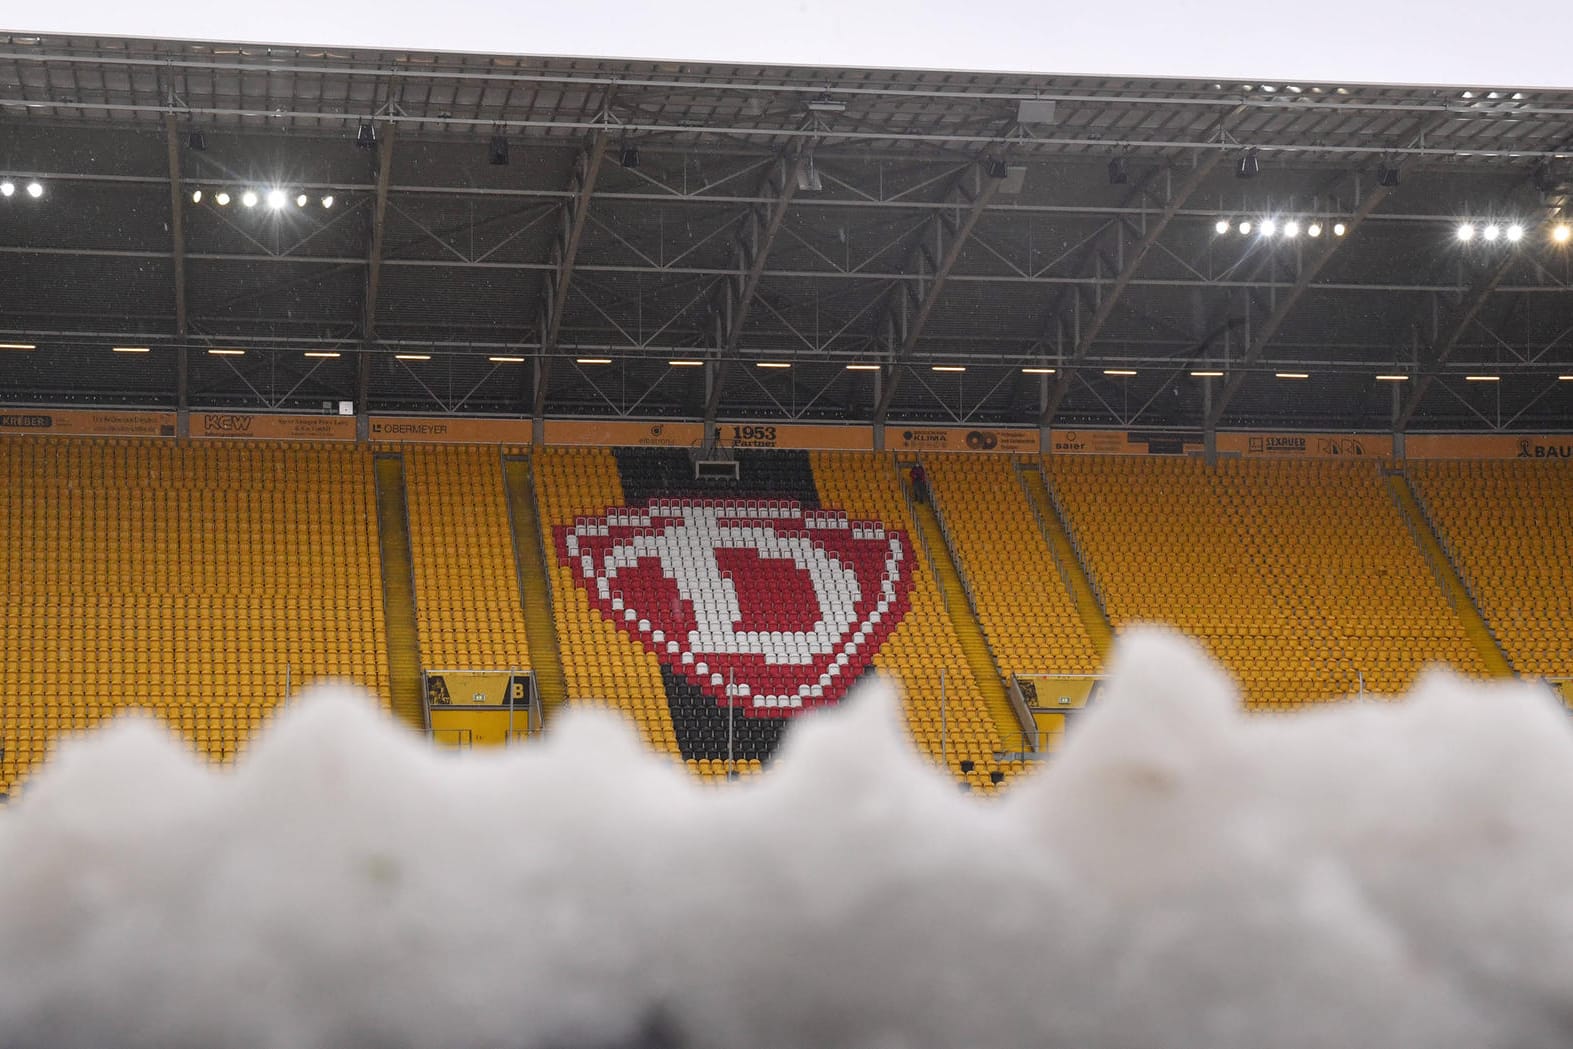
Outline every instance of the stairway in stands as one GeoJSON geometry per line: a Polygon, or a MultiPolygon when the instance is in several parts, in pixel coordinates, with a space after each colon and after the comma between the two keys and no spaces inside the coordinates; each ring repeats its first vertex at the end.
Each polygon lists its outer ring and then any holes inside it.
{"type": "Polygon", "coordinates": [[[424,734],[428,728],[421,688],[421,667],[414,593],[414,579],[403,458],[397,453],[386,452],[375,455],[376,496],[390,679],[392,713],[407,725],[424,734]]]}
{"type": "Polygon", "coordinates": [[[1455,612],[1464,625],[1466,634],[1477,650],[1490,674],[1497,677],[1513,677],[1513,670],[1460,576],[1438,540],[1429,520],[1420,506],[1408,478],[1400,467],[1387,471],[1387,485],[1445,592],[1455,612]]]}
{"type": "Polygon", "coordinates": [[[1008,753],[1026,750],[1022,726],[1009,702],[1001,677],[981,628],[969,604],[965,588],[936,513],[930,502],[913,500],[913,510],[915,523],[934,568],[936,579],[965,658],[975,678],[1000,738],[1008,753]]]}
{"type": "Polygon", "coordinates": [[[1081,619],[1102,660],[1106,660],[1112,643],[1112,631],[1050,494],[1041,469],[1033,465],[1021,467],[1019,475],[1035,510],[1041,527],[1070,590],[1081,619]]]}
{"type": "Polygon", "coordinates": [[[520,594],[523,603],[532,670],[541,702],[543,719],[549,719],[565,703],[567,690],[554,617],[543,543],[536,505],[531,461],[524,455],[504,455],[503,468],[520,594]]]}

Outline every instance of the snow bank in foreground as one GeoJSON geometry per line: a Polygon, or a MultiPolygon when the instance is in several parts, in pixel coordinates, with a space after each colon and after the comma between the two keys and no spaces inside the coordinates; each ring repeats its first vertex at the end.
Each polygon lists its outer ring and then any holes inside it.
{"type": "Polygon", "coordinates": [[[892,697],[872,688],[842,711],[801,723],[773,775],[726,791],[704,790],[644,752],[621,723],[587,714],[565,720],[542,746],[456,759],[394,729],[350,694],[323,692],[286,716],[234,774],[209,773],[149,723],[123,723],[67,748],[0,819],[0,1041],[8,1047],[333,1047],[869,1046],[1261,1049],[1295,1047],[1545,1047],[1573,1044],[1573,740],[1561,710],[1541,691],[1429,677],[1405,705],[1344,707],[1270,722],[1243,717],[1229,683],[1187,643],[1148,633],[1123,644],[1112,682],[1060,761],[995,803],[962,796],[914,756],[895,725],[892,697]]]}

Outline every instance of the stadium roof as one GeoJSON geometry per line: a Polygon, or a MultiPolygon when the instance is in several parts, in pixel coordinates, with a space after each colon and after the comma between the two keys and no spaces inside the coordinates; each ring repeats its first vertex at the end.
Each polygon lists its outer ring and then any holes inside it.
{"type": "Polygon", "coordinates": [[[0,204],[0,340],[37,349],[0,353],[0,386],[8,403],[97,403],[298,409],[347,398],[383,411],[920,420],[1146,427],[1565,428],[1573,405],[1573,249],[1552,234],[1565,220],[1573,144],[1573,92],[1310,83],[1145,80],[613,61],[0,35],[0,173],[18,188],[0,204]],[[488,163],[498,135],[509,163],[488,163]]]}

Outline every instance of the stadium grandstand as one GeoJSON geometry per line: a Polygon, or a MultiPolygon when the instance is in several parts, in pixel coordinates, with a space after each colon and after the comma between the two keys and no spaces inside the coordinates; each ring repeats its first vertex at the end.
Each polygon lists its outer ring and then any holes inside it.
{"type": "Polygon", "coordinates": [[[1056,753],[1098,694],[1111,644],[1133,625],[1162,622],[1200,639],[1262,716],[1401,694],[1435,664],[1475,677],[1573,681],[1573,255],[1572,91],[1233,82],[576,59],[7,34],[0,44],[0,795],[17,797],[62,739],[130,709],[150,711],[213,765],[233,764],[282,703],[316,681],[353,681],[437,747],[530,746],[575,706],[617,710],[649,746],[709,785],[764,775],[793,724],[875,673],[897,681],[911,744],[969,793],[992,796],[1056,753]]]}

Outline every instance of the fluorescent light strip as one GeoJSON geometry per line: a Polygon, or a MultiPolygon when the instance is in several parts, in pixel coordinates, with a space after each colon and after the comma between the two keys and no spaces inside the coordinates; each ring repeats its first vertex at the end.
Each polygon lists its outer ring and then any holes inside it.
{"type": "Polygon", "coordinates": [[[1191,377],[1206,378],[1215,378],[1224,376],[1224,372],[1220,370],[1196,370],[1190,372],[1191,377]]]}
{"type": "Polygon", "coordinates": [[[1056,373],[1055,369],[1043,367],[1024,367],[1020,369],[1023,374],[1040,375],[1051,375],[1056,373]]]}
{"type": "Polygon", "coordinates": [[[209,355],[226,356],[238,356],[245,355],[246,351],[244,349],[226,348],[211,348],[207,351],[209,355]]]}
{"type": "Polygon", "coordinates": [[[1403,382],[1408,381],[1409,376],[1402,374],[1379,374],[1375,376],[1377,381],[1390,382],[1403,382]]]}
{"type": "Polygon", "coordinates": [[[1300,380],[1309,378],[1309,374],[1302,372],[1276,372],[1275,377],[1279,379],[1288,380],[1300,380]]]}
{"type": "Polygon", "coordinates": [[[1569,381],[1573,381],[1573,374],[1561,374],[1557,376],[1558,381],[1568,382],[1569,381]]]}
{"type": "Polygon", "coordinates": [[[427,354],[396,354],[394,359],[402,361],[427,361],[431,360],[431,356],[427,354]]]}
{"type": "Polygon", "coordinates": [[[932,365],[931,370],[935,372],[960,373],[967,371],[966,366],[951,365],[932,365]]]}
{"type": "Polygon", "coordinates": [[[845,366],[846,370],[861,371],[880,371],[881,365],[877,364],[859,363],[850,363],[845,366]]]}
{"type": "Polygon", "coordinates": [[[1131,377],[1137,375],[1136,370],[1126,369],[1104,369],[1103,374],[1107,376],[1120,377],[1131,377]]]}
{"type": "Polygon", "coordinates": [[[1465,375],[1465,381],[1474,382],[1495,382],[1500,381],[1500,376],[1492,375],[1465,375]]]}
{"type": "Polygon", "coordinates": [[[583,365],[609,365],[613,363],[611,358],[576,358],[576,364],[583,365]]]}
{"type": "Polygon", "coordinates": [[[489,356],[488,361],[495,363],[524,363],[526,358],[518,356],[489,356]]]}
{"type": "Polygon", "coordinates": [[[764,369],[786,369],[791,367],[790,363],[782,362],[756,362],[756,367],[764,369]]]}
{"type": "Polygon", "coordinates": [[[117,346],[112,348],[112,352],[126,354],[145,354],[150,352],[150,347],[117,346]]]}
{"type": "Polygon", "coordinates": [[[29,343],[0,343],[0,350],[31,351],[36,349],[36,345],[29,343]]]}
{"type": "Polygon", "coordinates": [[[674,359],[667,362],[670,367],[702,367],[705,361],[696,359],[674,359]]]}
{"type": "Polygon", "coordinates": [[[322,359],[336,359],[341,357],[341,353],[334,351],[304,351],[303,356],[307,358],[322,359]]]}

